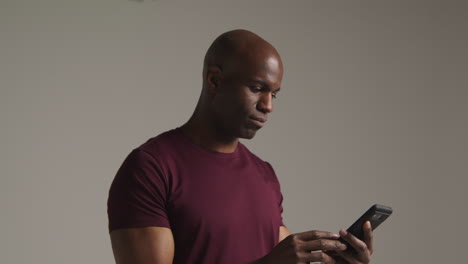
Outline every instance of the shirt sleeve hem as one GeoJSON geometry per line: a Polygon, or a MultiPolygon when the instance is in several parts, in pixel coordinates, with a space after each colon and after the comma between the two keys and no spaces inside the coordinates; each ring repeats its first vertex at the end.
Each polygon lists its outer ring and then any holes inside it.
{"type": "Polygon", "coordinates": [[[124,224],[113,226],[109,226],[109,233],[113,231],[119,229],[130,228],[134,228],[153,227],[163,227],[171,229],[171,225],[170,227],[169,223],[145,222],[144,222],[138,222],[140,223],[124,224]]]}

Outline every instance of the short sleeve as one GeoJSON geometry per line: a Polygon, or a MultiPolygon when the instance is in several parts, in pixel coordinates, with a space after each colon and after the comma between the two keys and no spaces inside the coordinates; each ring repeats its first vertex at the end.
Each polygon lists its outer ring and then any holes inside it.
{"type": "Polygon", "coordinates": [[[108,227],[110,232],[116,229],[125,228],[154,226],[170,228],[167,211],[168,189],[168,182],[156,160],[151,156],[142,150],[134,149],[127,157],[119,169],[110,187],[107,205],[107,210],[109,223],[108,227]]]}
{"type": "Polygon", "coordinates": [[[279,181],[273,168],[270,163],[266,162],[265,162],[267,166],[270,173],[271,173],[270,178],[274,183],[274,188],[276,196],[278,206],[280,214],[280,226],[285,226],[282,215],[283,213],[283,205],[282,207],[283,200],[283,196],[281,190],[279,181]]]}

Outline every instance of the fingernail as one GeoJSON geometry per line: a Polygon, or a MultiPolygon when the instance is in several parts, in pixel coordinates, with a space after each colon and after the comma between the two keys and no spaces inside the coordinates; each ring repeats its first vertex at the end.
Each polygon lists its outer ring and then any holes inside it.
{"type": "Polygon", "coordinates": [[[343,229],[342,228],[339,232],[341,236],[346,236],[347,235],[347,231],[343,229]]]}
{"type": "Polygon", "coordinates": [[[338,238],[341,236],[335,233],[333,233],[332,236],[334,238],[338,238]]]}

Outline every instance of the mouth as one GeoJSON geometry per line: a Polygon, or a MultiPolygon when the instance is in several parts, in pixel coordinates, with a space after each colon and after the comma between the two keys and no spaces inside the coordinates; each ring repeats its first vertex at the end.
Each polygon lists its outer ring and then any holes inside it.
{"type": "Polygon", "coordinates": [[[259,128],[263,127],[265,123],[267,120],[262,118],[256,117],[249,117],[250,120],[252,124],[253,124],[257,127],[259,128]]]}

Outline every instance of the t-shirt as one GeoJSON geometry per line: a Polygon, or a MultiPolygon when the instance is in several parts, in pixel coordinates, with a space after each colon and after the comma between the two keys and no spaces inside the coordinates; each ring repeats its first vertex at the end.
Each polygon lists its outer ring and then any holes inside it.
{"type": "Polygon", "coordinates": [[[181,128],[177,128],[150,139],[129,154],[118,171],[110,189],[108,203],[109,231],[122,228],[144,227],[153,226],[170,228],[174,236],[175,248],[174,263],[179,264],[201,263],[206,264],[242,264],[266,256],[278,242],[280,225],[282,225],[282,197],[279,183],[271,165],[252,154],[240,141],[234,153],[222,153],[209,150],[195,144],[181,132],[181,128]]]}

